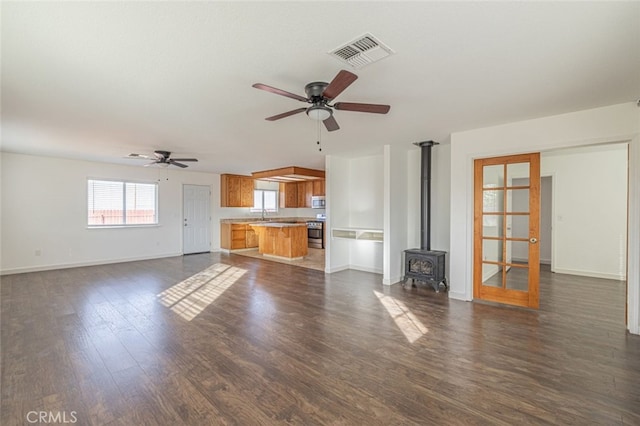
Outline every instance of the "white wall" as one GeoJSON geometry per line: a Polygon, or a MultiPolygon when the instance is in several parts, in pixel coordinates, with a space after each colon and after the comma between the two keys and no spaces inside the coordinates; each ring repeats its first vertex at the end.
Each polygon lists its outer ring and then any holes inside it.
{"type": "Polygon", "coordinates": [[[540,189],[541,193],[540,212],[540,263],[547,264],[552,264],[552,249],[553,235],[552,230],[553,198],[553,180],[552,176],[543,176],[541,179],[541,184],[540,189]]]}
{"type": "Polygon", "coordinates": [[[612,106],[531,120],[453,134],[451,138],[451,243],[450,256],[451,262],[450,297],[463,300],[472,300],[473,189],[473,159],[478,158],[529,152],[542,152],[554,149],[615,142],[630,142],[629,174],[629,228],[628,232],[629,250],[628,289],[629,331],[640,334],[640,278],[638,257],[640,258],[640,171],[640,110],[633,102],[612,106]]]}
{"type": "MultiPolygon", "coordinates": [[[[349,228],[383,229],[384,204],[383,193],[383,156],[369,156],[349,160],[349,177],[346,183],[349,189],[349,228]]],[[[349,241],[350,259],[350,268],[377,273],[383,273],[383,244],[369,241],[349,241]]]]}
{"type": "Polygon", "coordinates": [[[388,285],[396,283],[402,279],[403,261],[403,252],[407,247],[407,215],[405,207],[408,203],[407,172],[408,168],[408,157],[407,148],[387,145],[384,148],[384,180],[383,184],[384,190],[384,221],[383,225],[384,235],[383,247],[384,251],[383,258],[384,269],[383,274],[383,284],[388,285]]]}
{"type": "Polygon", "coordinates": [[[349,226],[355,227],[366,228],[382,229],[383,221],[383,187],[384,183],[383,172],[383,155],[355,158],[349,160],[349,175],[348,179],[344,184],[348,185],[349,195],[349,226]]]}
{"type": "Polygon", "coordinates": [[[554,245],[553,262],[554,272],[621,280],[626,279],[627,175],[627,144],[604,145],[596,150],[574,152],[554,151],[541,154],[541,175],[554,175],[554,196],[553,239],[554,245]]]}
{"type": "Polygon", "coordinates": [[[177,170],[118,165],[35,156],[3,153],[1,159],[1,242],[0,273],[11,273],[180,255],[182,251],[182,184],[210,185],[212,190],[212,250],[219,249],[219,227],[213,225],[217,223],[216,216],[219,207],[219,175],[189,172],[177,170]],[[87,227],[87,178],[120,179],[159,183],[159,226],[127,228],[91,229],[87,227]]]}
{"type": "Polygon", "coordinates": [[[326,200],[326,211],[327,217],[325,225],[327,226],[327,238],[325,256],[325,272],[330,273],[335,272],[349,268],[350,260],[350,250],[349,241],[341,239],[335,239],[331,237],[331,229],[337,227],[348,227],[350,222],[349,203],[349,197],[350,195],[349,186],[345,184],[349,178],[350,164],[349,160],[341,157],[331,156],[327,156],[325,160],[325,168],[326,180],[325,184],[326,200]]]}
{"type": "Polygon", "coordinates": [[[358,241],[330,237],[332,228],[352,228],[383,229],[383,161],[382,156],[375,155],[351,159],[332,156],[327,156],[326,163],[327,189],[327,214],[328,240],[325,271],[334,272],[345,269],[355,269],[378,273],[383,273],[383,247],[380,243],[368,241],[358,241]]]}
{"type": "MultiPolygon", "coordinates": [[[[290,218],[294,217],[307,218],[316,218],[316,214],[321,213],[325,213],[326,209],[298,208],[279,208],[277,213],[266,213],[266,218],[290,218]]],[[[223,219],[238,218],[253,218],[257,219],[262,217],[262,212],[251,212],[249,208],[231,207],[225,207],[223,208],[219,207],[219,200],[215,200],[219,210],[219,217],[223,219]]]]}

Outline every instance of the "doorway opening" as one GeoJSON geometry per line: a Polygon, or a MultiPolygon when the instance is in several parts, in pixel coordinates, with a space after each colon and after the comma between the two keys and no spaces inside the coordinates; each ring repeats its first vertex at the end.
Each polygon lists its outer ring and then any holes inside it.
{"type": "MultiPolygon", "coordinates": [[[[623,325],[626,321],[627,260],[628,208],[628,167],[629,163],[628,142],[566,149],[559,149],[541,153],[540,168],[540,224],[539,228],[540,306],[571,312],[583,300],[588,299],[595,303],[610,303],[609,309],[617,314],[617,322],[623,325]],[[594,288],[598,288],[598,299],[593,301],[594,288]],[[556,297],[562,293],[561,302],[556,297]]],[[[523,264],[529,261],[526,245],[512,245],[505,255],[507,261],[504,274],[513,276],[513,272],[521,272],[510,265],[523,264]]],[[[520,193],[512,191],[512,198],[504,205],[513,212],[525,211],[526,199],[519,199],[520,193]]],[[[520,220],[511,220],[505,227],[505,232],[514,235],[526,235],[525,228],[529,225],[520,220]]],[[[527,186],[527,180],[516,177],[508,184],[515,188],[527,186]]],[[[582,313],[585,315],[599,315],[592,309],[582,313]]]]}

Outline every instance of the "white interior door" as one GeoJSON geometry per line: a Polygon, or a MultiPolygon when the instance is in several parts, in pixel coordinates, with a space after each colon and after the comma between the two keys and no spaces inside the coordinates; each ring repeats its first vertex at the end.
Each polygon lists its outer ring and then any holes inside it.
{"type": "Polygon", "coordinates": [[[206,252],[210,252],[211,234],[210,199],[211,191],[209,186],[197,185],[183,185],[183,254],[189,254],[206,252]]]}

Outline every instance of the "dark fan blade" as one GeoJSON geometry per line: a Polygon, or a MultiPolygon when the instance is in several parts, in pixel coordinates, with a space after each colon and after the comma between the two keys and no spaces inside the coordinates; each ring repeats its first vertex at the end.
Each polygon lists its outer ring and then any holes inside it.
{"type": "Polygon", "coordinates": [[[307,110],[307,108],[300,108],[298,109],[279,114],[274,116],[268,117],[264,120],[270,121],[273,121],[287,117],[307,110]]]}
{"type": "Polygon", "coordinates": [[[168,163],[179,167],[184,168],[188,167],[187,165],[179,163],[172,159],[170,159],[169,158],[168,163]]]}
{"type": "Polygon", "coordinates": [[[334,131],[339,129],[340,128],[338,124],[333,115],[323,121],[324,124],[328,131],[334,131]]]}
{"type": "Polygon", "coordinates": [[[171,161],[175,161],[190,162],[196,162],[199,160],[195,158],[172,158],[171,161]]]}
{"type": "Polygon", "coordinates": [[[341,70],[331,82],[325,89],[323,93],[323,96],[328,99],[334,99],[358,78],[357,75],[345,70],[341,70]]]}
{"type": "Polygon", "coordinates": [[[307,98],[279,89],[266,85],[260,83],[252,84],[252,87],[270,92],[276,94],[294,99],[304,102],[308,102],[307,98]]]}
{"type": "Polygon", "coordinates": [[[385,114],[390,110],[390,106],[387,105],[356,103],[343,102],[334,104],[334,108],[338,110],[342,110],[362,112],[372,113],[385,114]]]}
{"type": "Polygon", "coordinates": [[[154,161],[152,162],[144,165],[144,167],[154,166],[153,165],[160,163],[160,161],[154,161]]]}

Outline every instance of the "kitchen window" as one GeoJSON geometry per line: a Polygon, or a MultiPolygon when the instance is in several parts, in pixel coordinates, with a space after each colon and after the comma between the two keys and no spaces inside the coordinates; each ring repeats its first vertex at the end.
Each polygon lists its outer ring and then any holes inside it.
{"type": "Polygon", "coordinates": [[[274,190],[254,190],[254,206],[249,210],[252,212],[278,212],[278,206],[277,202],[278,198],[278,191],[274,190]]]}
{"type": "Polygon", "coordinates": [[[109,180],[98,180],[88,179],[88,193],[87,218],[89,227],[116,226],[128,226],[153,225],[158,223],[157,207],[158,185],[154,183],[145,183],[109,180]]]}

